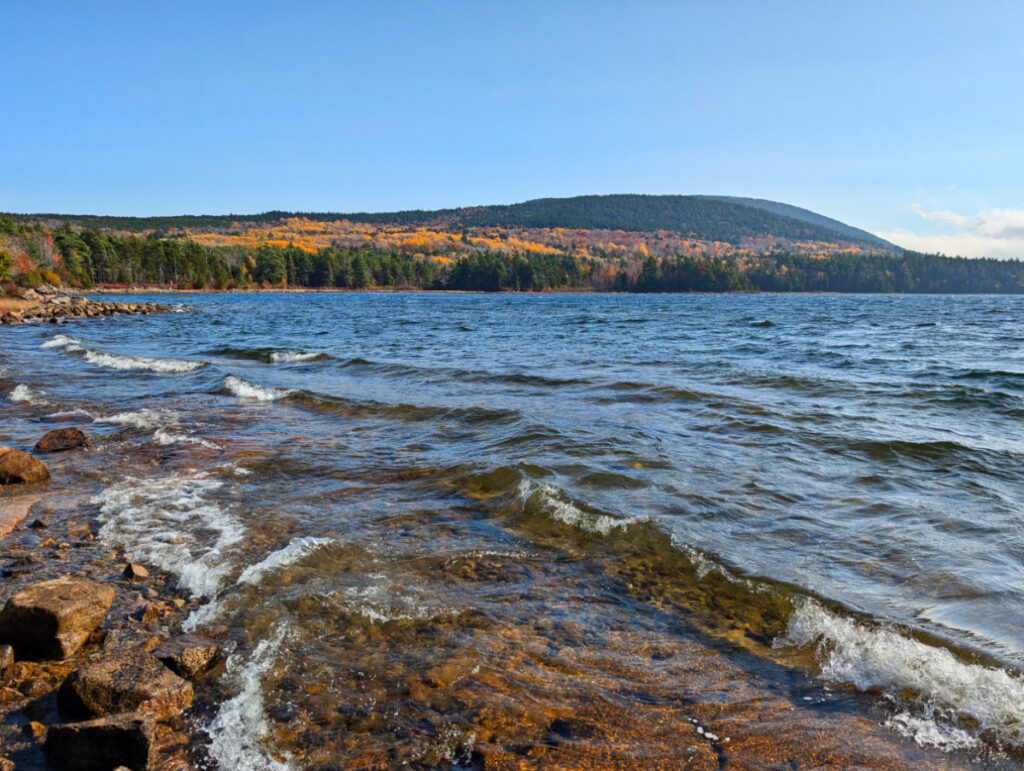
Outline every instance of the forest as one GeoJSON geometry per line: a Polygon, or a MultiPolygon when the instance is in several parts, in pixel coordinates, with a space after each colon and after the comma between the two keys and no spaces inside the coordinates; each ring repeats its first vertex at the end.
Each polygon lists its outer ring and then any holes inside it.
{"type": "Polygon", "coordinates": [[[520,247],[516,239],[480,238],[475,245],[466,232],[442,234],[447,253],[414,251],[394,245],[383,249],[377,241],[316,247],[256,241],[209,245],[186,234],[173,235],[120,233],[73,226],[69,221],[52,230],[40,222],[20,222],[9,214],[0,216],[0,279],[27,285],[61,282],[85,289],[102,286],[213,290],[273,288],[457,290],[533,292],[551,290],[631,292],[789,292],[1024,293],[1024,263],[1017,260],[969,259],[908,252],[871,251],[801,252],[775,248],[759,253],[740,248],[712,253],[649,253],[637,246],[630,252],[579,252],[520,247]]]}

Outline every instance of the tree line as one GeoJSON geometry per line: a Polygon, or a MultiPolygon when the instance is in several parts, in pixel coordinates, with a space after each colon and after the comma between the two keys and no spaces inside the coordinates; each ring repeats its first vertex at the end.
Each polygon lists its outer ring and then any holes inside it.
{"type": "Polygon", "coordinates": [[[9,217],[0,217],[0,273],[28,285],[58,278],[85,289],[98,285],[153,286],[187,289],[234,289],[284,287],[355,289],[406,288],[432,290],[503,291],[588,290],[623,292],[783,292],[1024,293],[1024,263],[1018,260],[970,259],[912,252],[814,256],[776,252],[754,257],[746,253],[717,258],[634,256],[611,259],[586,259],[570,254],[471,252],[454,259],[436,259],[406,252],[335,246],[312,252],[296,247],[205,246],[185,237],[115,235],[95,229],[78,230],[67,223],[53,232],[38,224],[21,225],[9,217]]]}

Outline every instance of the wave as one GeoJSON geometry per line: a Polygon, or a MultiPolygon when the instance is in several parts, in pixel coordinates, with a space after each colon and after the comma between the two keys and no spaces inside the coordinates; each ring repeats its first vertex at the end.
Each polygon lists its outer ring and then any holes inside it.
{"type": "Polygon", "coordinates": [[[83,347],[80,340],[63,334],[59,334],[39,346],[44,349],[60,349],[69,354],[81,354],[88,363],[113,369],[127,371],[148,371],[161,374],[181,374],[193,372],[206,365],[202,362],[176,359],[129,356],[104,352],[83,347]]]}
{"type": "Polygon", "coordinates": [[[44,349],[65,348],[73,346],[78,350],[82,350],[80,345],[81,341],[75,338],[61,334],[57,334],[52,338],[41,344],[40,348],[44,349]]]}
{"type": "Polygon", "coordinates": [[[1002,669],[962,661],[949,650],[917,640],[890,626],[875,626],[833,613],[811,600],[805,600],[794,610],[785,634],[776,641],[776,647],[813,647],[823,679],[852,686],[862,691],[881,691],[899,710],[888,721],[890,725],[918,742],[949,750],[975,746],[985,737],[991,738],[998,747],[1024,747],[1024,681],[1002,669]]]}
{"type": "Polygon", "coordinates": [[[291,390],[276,398],[287,398],[288,402],[312,409],[348,416],[376,416],[407,421],[441,420],[454,420],[458,422],[470,424],[479,423],[508,423],[519,419],[520,413],[514,410],[472,406],[464,407],[427,406],[408,404],[391,404],[372,401],[359,401],[307,391],[291,390]]]}
{"type": "Polygon", "coordinates": [[[703,634],[722,639],[776,663],[804,671],[807,675],[876,695],[887,712],[886,726],[922,745],[952,751],[991,745],[999,751],[1024,749],[1024,681],[978,653],[963,654],[939,638],[865,620],[801,588],[739,573],[716,558],[676,539],[645,517],[615,517],[573,500],[555,486],[530,479],[517,467],[500,467],[487,472],[465,475],[460,482],[467,494],[498,500],[498,510],[511,514],[517,527],[528,529],[533,538],[597,559],[606,573],[621,580],[623,587],[663,609],[672,610],[703,634]]]}
{"type": "Polygon", "coordinates": [[[224,380],[224,387],[232,394],[241,399],[263,402],[277,401],[295,392],[291,389],[285,389],[262,386],[255,384],[233,375],[227,375],[224,380]]]}
{"type": "Polygon", "coordinates": [[[183,374],[193,372],[205,366],[203,362],[185,360],[128,356],[84,349],[84,359],[88,363],[113,369],[125,371],[148,371],[160,374],[183,374]]]}
{"type": "Polygon", "coordinates": [[[233,515],[209,496],[224,484],[207,473],[179,472],[156,478],[128,478],[109,487],[91,501],[100,507],[100,537],[107,545],[123,548],[133,559],[159,567],[177,576],[179,584],[197,596],[212,597],[216,595],[230,570],[224,551],[245,539],[246,529],[233,515]]]}
{"type": "Polygon", "coordinates": [[[218,595],[209,602],[195,609],[185,621],[182,628],[186,631],[191,632],[204,626],[219,617],[225,609],[228,593],[233,589],[244,586],[258,586],[269,573],[296,563],[315,553],[322,548],[337,543],[334,539],[314,537],[293,538],[284,548],[273,552],[259,562],[244,568],[234,583],[226,585],[218,595]]]}
{"type": "Polygon", "coordinates": [[[47,406],[51,404],[45,397],[44,393],[25,384],[17,384],[7,397],[12,402],[26,404],[33,406],[47,406]]]}
{"type": "Polygon", "coordinates": [[[246,567],[239,576],[236,583],[240,584],[257,585],[269,573],[300,561],[326,546],[337,543],[334,539],[319,537],[302,537],[293,539],[285,547],[272,553],[258,563],[246,567]]]}
{"type": "Polygon", "coordinates": [[[255,348],[217,347],[205,351],[206,354],[228,358],[257,361],[274,364],[281,363],[293,363],[324,360],[332,358],[329,354],[318,352],[308,352],[297,350],[283,350],[272,348],[255,348]]]}
{"type": "Polygon", "coordinates": [[[270,356],[270,363],[293,363],[324,360],[330,357],[326,354],[319,352],[287,351],[273,351],[270,356]]]}
{"type": "Polygon", "coordinates": [[[216,716],[208,728],[210,738],[209,751],[218,767],[228,769],[249,769],[253,771],[290,771],[293,767],[290,758],[278,759],[272,756],[265,745],[272,732],[265,714],[265,696],[264,683],[273,670],[279,651],[287,639],[286,629],[282,624],[259,643],[248,657],[237,651],[229,657],[223,679],[225,684],[236,691],[235,695],[221,703],[216,716]]]}
{"type": "Polygon", "coordinates": [[[178,427],[180,418],[176,412],[164,409],[147,409],[135,411],[116,413],[112,415],[94,417],[94,422],[125,426],[146,430],[151,429],[161,429],[169,427],[178,427]]]}

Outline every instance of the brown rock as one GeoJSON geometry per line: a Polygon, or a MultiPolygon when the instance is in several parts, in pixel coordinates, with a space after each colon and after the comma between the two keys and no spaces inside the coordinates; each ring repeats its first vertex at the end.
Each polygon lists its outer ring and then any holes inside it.
{"type": "Polygon", "coordinates": [[[50,430],[37,442],[34,448],[36,452],[48,452],[65,451],[83,447],[87,448],[92,446],[91,442],[80,429],[72,427],[50,430]]]}
{"type": "Polygon", "coordinates": [[[149,576],[148,570],[142,566],[134,563],[128,563],[123,572],[124,576],[130,579],[138,579],[145,578],[149,576]]]}
{"type": "Polygon", "coordinates": [[[10,598],[0,613],[0,643],[12,644],[19,658],[30,659],[66,658],[80,647],[98,625],[112,604],[114,591],[111,587],[94,582],[65,576],[29,587],[10,598]]]}
{"type": "Polygon", "coordinates": [[[14,762],[6,758],[0,758],[0,771],[15,771],[16,767],[14,762]]]}
{"type": "Polygon", "coordinates": [[[4,705],[23,700],[26,696],[16,689],[8,687],[0,687],[0,705],[4,705]]]}
{"type": "Polygon", "coordinates": [[[0,448],[0,484],[14,484],[44,482],[50,480],[50,474],[45,464],[24,452],[8,448],[0,448]]]}
{"type": "Polygon", "coordinates": [[[31,721],[22,728],[24,735],[30,738],[39,738],[46,734],[46,726],[39,722],[35,721],[31,721]]]}
{"type": "Polygon", "coordinates": [[[36,678],[22,684],[19,689],[26,697],[33,698],[37,698],[45,695],[49,693],[53,690],[52,686],[44,680],[36,678]]]}
{"type": "Polygon", "coordinates": [[[174,672],[182,678],[195,679],[210,669],[215,663],[222,648],[210,641],[195,635],[185,635],[165,641],[153,651],[153,655],[174,672]]]}
{"type": "Polygon", "coordinates": [[[164,720],[179,713],[191,704],[193,693],[191,684],[177,676],[150,654],[140,650],[128,650],[109,655],[88,664],[67,678],[58,693],[58,701],[61,712],[69,716],[101,716],[130,711],[146,712],[164,720]]]}
{"type": "Polygon", "coordinates": [[[78,723],[55,725],[49,729],[44,747],[47,760],[52,767],[68,771],[106,771],[121,766],[140,771],[151,768],[155,757],[156,730],[152,716],[142,713],[130,713],[78,723]]]}

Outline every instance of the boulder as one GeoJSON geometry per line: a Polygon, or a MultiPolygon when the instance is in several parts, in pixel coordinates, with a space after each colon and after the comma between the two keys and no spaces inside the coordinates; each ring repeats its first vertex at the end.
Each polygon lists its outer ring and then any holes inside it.
{"type": "Polygon", "coordinates": [[[216,662],[221,650],[219,646],[210,641],[195,635],[183,635],[164,642],[153,651],[153,655],[174,672],[181,677],[194,680],[212,668],[216,662]]]}
{"type": "Polygon", "coordinates": [[[83,447],[87,448],[92,446],[91,442],[80,429],[72,427],[50,430],[37,442],[34,448],[36,452],[49,452],[64,451],[83,447]]]}
{"type": "Polygon", "coordinates": [[[128,650],[107,655],[86,665],[68,677],[60,688],[58,702],[61,713],[71,717],[101,716],[134,711],[149,713],[159,720],[170,718],[187,708],[192,703],[193,691],[191,684],[173,673],[151,654],[141,650],[128,650]]]}
{"type": "Polygon", "coordinates": [[[49,728],[44,746],[45,755],[51,767],[71,771],[109,771],[113,768],[123,766],[136,771],[142,771],[151,768],[155,759],[156,729],[152,716],[144,713],[129,713],[82,722],[54,725],[49,728]]]}
{"type": "Polygon", "coordinates": [[[144,566],[134,563],[128,563],[124,569],[123,574],[126,578],[133,579],[141,579],[149,576],[149,572],[144,566]]]}
{"type": "Polygon", "coordinates": [[[22,451],[4,447],[0,449],[0,484],[15,484],[43,482],[50,480],[50,474],[45,464],[22,451]]]}
{"type": "Polygon", "coordinates": [[[112,604],[115,592],[111,587],[95,582],[66,576],[31,586],[11,597],[0,613],[0,643],[12,644],[19,659],[63,659],[75,652],[96,628],[112,604]]]}

